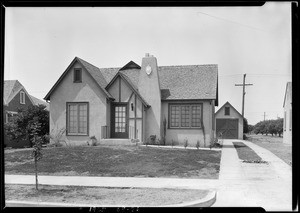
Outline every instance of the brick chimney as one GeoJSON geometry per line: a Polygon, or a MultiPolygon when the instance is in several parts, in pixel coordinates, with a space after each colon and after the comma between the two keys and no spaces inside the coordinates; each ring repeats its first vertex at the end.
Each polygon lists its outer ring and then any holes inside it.
{"type": "Polygon", "coordinates": [[[144,59],[143,57],[142,62],[141,71],[139,77],[138,90],[141,95],[148,103],[151,107],[146,110],[145,127],[145,139],[149,138],[151,134],[152,135],[156,135],[157,138],[160,138],[160,134],[161,130],[160,131],[161,121],[161,95],[159,81],[159,77],[157,63],[157,59],[153,55],[149,55],[149,53],[146,53],[144,59]]]}

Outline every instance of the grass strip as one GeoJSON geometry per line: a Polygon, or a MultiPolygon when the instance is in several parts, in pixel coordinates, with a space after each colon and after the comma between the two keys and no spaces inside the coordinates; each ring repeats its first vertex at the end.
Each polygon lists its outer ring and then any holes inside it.
{"type": "Polygon", "coordinates": [[[233,142],[233,144],[237,151],[239,159],[243,160],[243,162],[248,163],[264,163],[266,162],[262,160],[260,156],[259,156],[249,147],[243,143],[241,142],[233,142]]]}

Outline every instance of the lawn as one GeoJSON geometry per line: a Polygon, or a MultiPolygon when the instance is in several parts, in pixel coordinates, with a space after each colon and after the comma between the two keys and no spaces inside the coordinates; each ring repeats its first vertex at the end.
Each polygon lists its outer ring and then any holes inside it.
{"type": "Polygon", "coordinates": [[[5,195],[6,200],[28,201],[35,202],[51,202],[66,203],[81,204],[102,205],[106,206],[110,205],[123,206],[141,206],[145,207],[150,206],[158,206],[175,204],[179,204],[184,202],[188,202],[204,198],[208,194],[207,190],[176,189],[163,189],[141,188],[120,188],[94,187],[72,186],[61,186],[39,185],[39,191],[36,191],[34,185],[5,185],[5,195]]]}
{"type": "Polygon", "coordinates": [[[290,165],[292,164],[292,146],[289,144],[284,144],[283,141],[282,137],[273,136],[257,135],[247,135],[247,140],[270,151],[285,162],[290,165]]]}
{"type": "MultiPolygon", "coordinates": [[[[65,175],[121,177],[163,177],[186,178],[194,178],[217,179],[219,174],[221,151],[216,151],[206,150],[172,149],[136,146],[77,146],[72,147],[59,147],[47,148],[43,150],[43,157],[38,163],[39,175],[65,175]]],[[[5,150],[5,170],[6,174],[34,174],[34,163],[31,157],[31,149],[19,151],[5,150]]]]}
{"type": "Polygon", "coordinates": [[[239,158],[245,162],[262,162],[262,161],[261,157],[256,154],[252,149],[243,143],[241,142],[233,142],[233,144],[237,151],[238,155],[239,158]]]}

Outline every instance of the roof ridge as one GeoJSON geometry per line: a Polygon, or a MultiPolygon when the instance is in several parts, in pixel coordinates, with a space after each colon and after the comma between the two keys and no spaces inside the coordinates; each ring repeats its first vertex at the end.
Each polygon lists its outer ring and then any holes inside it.
{"type": "Polygon", "coordinates": [[[76,56],[76,58],[94,67],[98,69],[101,69],[99,68],[98,67],[94,65],[89,62],[87,62],[87,61],[76,56]]]}
{"type": "Polygon", "coordinates": [[[196,64],[194,65],[168,65],[170,66],[166,65],[162,66],[157,66],[160,67],[180,67],[187,66],[185,67],[192,66],[218,66],[218,64],[196,64]]]}

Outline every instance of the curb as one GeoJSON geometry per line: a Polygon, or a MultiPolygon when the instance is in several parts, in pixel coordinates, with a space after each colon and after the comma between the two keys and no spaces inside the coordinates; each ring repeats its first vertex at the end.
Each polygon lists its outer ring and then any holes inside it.
{"type": "MultiPolygon", "coordinates": [[[[130,206],[122,205],[105,205],[85,204],[73,204],[69,203],[51,202],[40,202],[26,201],[8,200],[10,201],[5,201],[6,208],[7,207],[34,207],[38,206],[45,207],[142,207],[144,206],[128,205],[130,206]]],[[[160,206],[156,206],[159,207],[209,207],[213,205],[215,203],[216,199],[216,192],[214,191],[209,191],[207,195],[203,198],[198,200],[177,204],[175,204],[160,206]]]]}
{"type": "Polygon", "coordinates": [[[217,148],[211,148],[213,149],[207,148],[201,148],[197,149],[196,147],[187,147],[175,146],[171,147],[173,146],[168,146],[160,145],[162,146],[154,145],[141,145],[139,146],[147,147],[162,148],[177,149],[184,149],[199,150],[205,150],[216,151],[220,151],[223,149],[217,148]]]}

